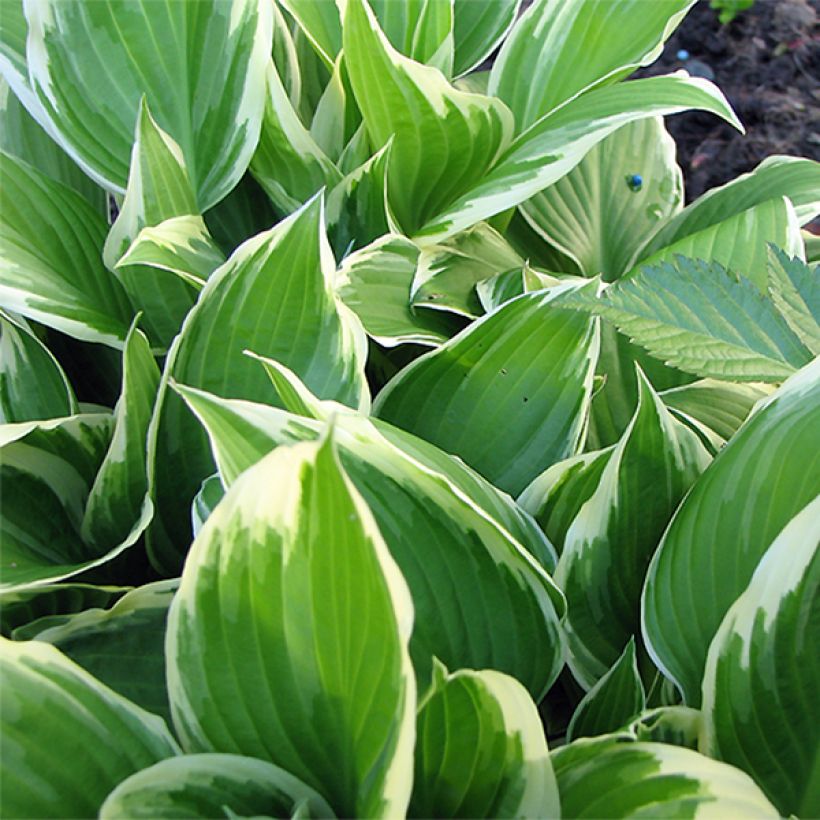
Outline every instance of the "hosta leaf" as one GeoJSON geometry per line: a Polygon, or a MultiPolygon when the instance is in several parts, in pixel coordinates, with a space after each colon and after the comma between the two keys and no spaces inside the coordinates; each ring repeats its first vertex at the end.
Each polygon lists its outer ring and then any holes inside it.
{"type": "Polygon", "coordinates": [[[413,622],[413,606],[407,586],[386,546],[369,509],[342,469],[329,434],[319,443],[279,449],[259,461],[233,484],[196,539],[169,617],[167,650],[169,691],[175,724],[189,751],[225,750],[270,760],[316,788],[339,814],[346,816],[393,816],[404,812],[410,794],[416,685],[407,649],[413,622]]]}
{"type": "Polygon", "coordinates": [[[451,674],[439,666],[435,671],[433,690],[426,696],[418,714],[414,785],[409,811],[410,817],[555,817],[559,815],[558,793],[541,722],[536,707],[529,694],[515,679],[494,671],[461,670],[451,674]]]}
{"type": "Polygon", "coordinates": [[[812,219],[820,209],[820,198],[817,193],[820,188],[820,164],[808,159],[783,156],[774,156],[766,159],[750,173],[742,175],[723,186],[711,190],[693,202],[661,228],[641,252],[641,258],[645,258],[689,235],[701,231],[769,200],[783,196],[788,197],[794,207],[798,224],[804,224],[812,219]]]}
{"type": "Polygon", "coordinates": [[[281,0],[283,6],[297,22],[313,46],[330,69],[333,65],[342,45],[342,26],[335,0],[281,0]]]}
{"type": "MultiPolygon", "coordinates": [[[[336,436],[345,468],[372,510],[381,531],[413,594],[416,618],[411,650],[417,677],[426,684],[434,655],[453,668],[492,668],[515,676],[538,700],[556,678],[564,661],[558,620],[564,609],[561,593],[524,547],[524,543],[541,557],[534,526],[496,490],[428,444],[405,435],[391,436],[387,425],[377,428],[365,417],[344,413],[336,416],[336,436]]],[[[229,484],[274,446],[317,438],[323,424],[262,405],[220,399],[197,390],[184,389],[185,399],[208,429],[223,481],[229,484]]]]}
{"type": "Polygon", "coordinates": [[[697,707],[707,650],[726,612],[744,590],[767,547],[786,523],[820,491],[820,451],[817,447],[817,431],[820,420],[820,360],[816,360],[786,381],[783,386],[760,404],[706,470],[677,511],[652,562],[643,595],[642,626],[649,651],[659,668],[680,687],[687,705],[697,707]]]}
{"type": "Polygon", "coordinates": [[[192,525],[194,537],[198,534],[203,525],[224,495],[225,490],[218,474],[214,474],[203,481],[199,491],[192,502],[191,513],[192,525]]]}
{"type": "Polygon", "coordinates": [[[419,250],[409,239],[390,233],[346,257],[341,264],[335,278],[335,290],[344,303],[357,314],[369,336],[386,347],[409,343],[434,347],[446,340],[456,329],[449,317],[443,314],[416,310],[410,306],[411,287],[416,273],[419,250]]]}
{"type": "Polygon", "coordinates": [[[99,550],[113,547],[128,538],[135,525],[144,527],[152,509],[151,500],[147,497],[148,481],[146,467],[146,440],[161,375],[145,337],[134,325],[127,336],[123,357],[123,380],[121,394],[114,412],[114,429],[110,445],[91,488],[83,516],[81,531],[84,541],[99,550]]]}
{"type": "Polygon", "coordinates": [[[297,807],[306,804],[310,817],[330,817],[333,813],[319,794],[292,775],[266,761],[236,755],[208,753],[180,756],[164,760],[127,778],[108,796],[100,810],[100,820],[113,820],[117,818],[175,819],[185,817],[293,817],[297,807]]]}
{"type": "Polygon", "coordinates": [[[698,746],[698,738],[702,724],[702,713],[698,710],[683,706],[666,706],[644,711],[628,727],[638,741],[659,742],[696,750],[698,746]]]}
{"type": "Polygon", "coordinates": [[[691,109],[708,110],[740,128],[739,123],[728,103],[715,86],[704,80],[690,77],[684,73],[655,77],[594,89],[541,118],[511,144],[488,173],[484,173],[466,193],[460,192],[416,233],[416,237],[425,243],[439,242],[471,225],[520,204],[563,177],[579,163],[590,149],[619,128],[631,122],[649,117],[664,116],[691,109]]]}
{"type": "MultiPolygon", "coordinates": [[[[525,280],[532,271],[526,265],[496,274],[491,278],[478,283],[476,287],[476,294],[484,312],[489,313],[495,310],[505,303],[529,290],[525,286],[525,280]]],[[[559,284],[559,280],[551,276],[546,287],[551,287],[559,284]]]]}
{"type": "Polygon", "coordinates": [[[177,579],[149,584],[129,591],[109,609],[88,609],[68,616],[63,622],[29,634],[30,638],[51,644],[105,685],[139,706],[170,721],[165,679],[164,640],[168,608],[178,585],[177,579]]]}
{"type": "Polygon", "coordinates": [[[4,5],[4,9],[0,25],[0,70],[19,97],[19,87],[28,88],[28,73],[26,63],[26,47],[27,25],[23,8],[23,0],[12,0],[4,5]]]}
{"type": "Polygon", "coordinates": [[[810,267],[798,258],[791,258],[775,247],[770,247],[769,260],[769,292],[776,306],[791,328],[809,350],[816,355],[820,354],[820,266],[816,265],[810,267]]]}
{"type": "Polygon", "coordinates": [[[107,230],[106,222],[82,196],[15,158],[0,152],[0,187],[4,193],[2,215],[0,219],[0,302],[2,306],[80,339],[121,347],[133,314],[130,302],[122,286],[104,266],[100,257],[107,230]]]}
{"type": "Polygon", "coordinates": [[[753,384],[737,384],[709,379],[703,379],[687,385],[663,391],[660,395],[665,405],[685,420],[690,419],[705,425],[726,442],[731,438],[752,410],[756,403],[773,391],[769,385],[753,384]]]}
{"type": "Polygon", "coordinates": [[[507,102],[515,115],[518,132],[523,131],[545,114],[589,88],[621,77],[638,67],[652,62],[659,56],[663,43],[693,4],[693,0],[656,0],[650,4],[637,0],[614,3],[604,0],[562,2],[558,0],[536,0],[515,26],[493,66],[489,92],[507,102]]]}
{"type": "Polygon", "coordinates": [[[253,175],[272,201],[277,209],[283,213],[292,213],[323,187],[333,187],[341,181],[342,174],[325,154],[302,123],[288,96],[274,65],[270,62],[267,68],[267,93],[260,141],[250,165],[253,175]]]}
{"type": "Polygon", "coordinates": [[[503,103],[483,96],[455,90],[437,69],[423,66],[403,56],[390,45],[365,0],[349,0],[346,5],[343,42],[346,62],[355,96],[374,147],[380,147],[393,137],[388,177],[390,200],[398,222],[406,233],[414,232],[462,192],[478,182],[511,137],[513,119],[503,103]]]}
{"type": "Polygon", "coordinates": [[[59,817],[94,818],[106,795],[126,777],[162,759],[177,754],[178,747],[163,721],[134,705],[99,682],[52,647],[39,642],[16,643],[0,638],[0,660],[3,709],[1,714],[0,751],[4,763],[0,772],[0,810],[5,817],[59,817]]]}
{"type": "MultiPolygon", "coordinates": [[[[357,319],[332,293],[332,279],[335,266],[324,233],[323,202],[319,196],[272,229],[246,242],[212,275],[191,312],[166,363],[165,380],[172,377],[184,383],[238,397],[268,400],[274,398],[266,376],[259,366],[242,354],[246,348],[282,361],[298,373],[319,396],[365,406],[369,400],[364,376],[365,336],[357,319]]],[[[191,539],[189,523],[189,508],[202,480],[214,471],[206,436],[179,398],[162,387],[149,450],[149,461],[159,520],[149,533],[152,561],[170,575],[178,571],[191,539]]]]}
{"type": "MultiPolygon", "coordinates": [[[[11,90],[5,80],[0,79],[0,149],[34,166],[51,178],[63,183],[85,197],[94,209],[103,215],[107,213],[107,193],[91,180],[29,113],[19,99],[11,90]]],[[[3,7],[4,20],[15,3],[6,3],[3,7]]],[[[0,67],[3,60],[0,46],[0,67]]]]}
{"type": "Polygon", "coordinates": [[[101,0],[90,5],[80,0],[25,1],[29,29],[27,52],[31,83],[67,150],[91,176],[107,188],[124,192],[140,99],[144,95],[160,127],[178,143],[193,184],[200,210],[213,206],[235,186],[246,169],[257,140],[262,117],[264,90],[264,68],[271,55],[272,15],[267,5],[243,0],[207,0],[192,5],[167,2],[136,4],[123,0],[101,0]]]}
{"type": "Polygon", "coordinates": [[[42,587],[24,590],[3,595],[0,611],[0,631],[4,637],[12,637],[16,640],[29,640],[28,627],[40,632],[42,627],[32,626],[38,624],[63,622],[73,613],[93,607],[103,607],[113,603],[127,591],[130,587],[98,586],[80,583],[57,583],[42,587]]]}
{"type": "Polygon", "coordinates": [[[455,50],[453,71],[454,75],[463,75],[479,65],[494,51],[514,22],[520,5],[520,0],[454,0],[454,42],[455,50]]]}
{"type": "Polygon", "coordinates": [[[310,133],[316,143],[328,157],[342,165],[341,158],[346,148],[356,134],[362,123],[361,114],[355,101],[343,55],[339,54],[333,66],[333,72],[312,114],[310,133]]]}
{"type": "Polygon", "coordinates": [[[703,756],[691,750],[659,743],[634,742],[618,743],[604,739],[578,741],[551,753],[559,788],[562,816],[576,818],[676,817],[686,817],[703,814],[714,817],[775,818],[779,814],[751,778],[739,769],[703,756]]]}
{"type": "Polygon", "coordinates": [[[776,537],[757,567],[748,586],[727,612],[709,648],[703,684],[704,728],[700,739],[704,752],[745,769],[758,783],[783,815],[810,817],[820,814],[820,782],[816,763],[820,741],[820,712],[816,696],[820,680],[815,638],[820,611],[820,495],[793,518],[776,537]]]}
{"type": "MultiPolygon", "coordinates": [[[[600,300],[585,299],[588,306],[618,327],[626,335],[649,350],[652,355],[696,375],[720,379],[775,382],[784,379],[811,359],[811,355],[778,312],[773,302],[760,292],[752,282],[725,269],[717,262],[709,263],[677,256],[674,261],[659,262],[609,288],[600,300]]],[[[584,297],[573,296],[578,305],[584,297]]]]}
{"type": "MultiPolygon", "coordinates": [[[[150,267],[162,272],[175,275],[199,291],[211,273],[225,261],[225,256],[210,235],[201,216],[187,215],[168,219],[153,227],[146,227],[141,230],[126,252],[115,266],[115,270],[128,269],[134,266],[150,267]]],[[[142,280],[140,287],[147,286],[147,280],[142,280]]]]}
{"type": "Polygon", "coordinates": [[[112,430],[112,418],[106,413],[78,415],[47,421],[3,425],[0,429],[0,476],[3,488],[3,503],[0,512],[0,533],[2,537],[2,592],[59,580],[107,559],[105,555],[83,544],[79,532],[86,500],[109,443],[112,430]]]}
{"type": "Polygon", "coordinates": [[[47,419],[71,415],[78,412],[76,397],[65,373],[55,357],[26,324],[0,310],[0,424],[47,419]]]}
{"type": "Polygon", "coordinates": [[[423,307],[452,312],[471,317],[479,316],[483,311],[475,288],[477,284],[497,274],[522,265],[524,261],[499,233],[485,223],[481,223],[457,235],[444,245],[431,246],[423,249],[418,260],[418,268],[413,285],[412,304],[417,307],[423,307]]]}
{"type": "Polygon", "coordinates": [[[645,705],[645,693],[636,662],[634,637],[630,639],[623,652],[613,665],[595,684],[586,694],[577,707],[567,728],[567,741],[569,742],[580,737],[602,735],[616,730],[627,724],[629,720],[642,711],[645,705]]]}
{"type": "Polygon", "coordinates": [[[136,307],[143,312],[143,322],[150,337],[163,347],[167,346],[178,331],[183,319],[195,300],[196,290],[185,280],[156,268],[121,264],[121,260],[142,228],[155,226],[169,218],[197,213],[196,197],[179,147],[155,122],[143,97],[140,106],[126,194],[120,212],[109,233],[104,247],[103,258],[108,268],[116,273],[136,307]]]}
{"type": "Polygon", "coordinates": [[[418,359],[397,374],[380,393],[373,409],[376,415],[459,456],[491,482],[507,492],[518,493],[542,470],[577,451],[583,436],[598,345],[597,324],[572,312],[556,309],[552,300],[566,288],[549,291],[523,295],[473,324],[439,348],[418,359]],[[484,400],[489,394],[493,396],[491,409],[484,400]]]}
{"type": "Polygon", "coordinates": [[[664,127],[662,118],[650,118],[628,124],[595,146],[569,174],[522,205],[521,210],[527,220],[543,238],[573,260],[586,276],[601,274],[605,281],[611,281],[630,268],[636,254],[654,228],[680,209],[683,199],[683,178],[675,160],[675,143],[664,127]]]}
{"type": "Polygon", "coordinates": [[[802,245],[794,210],[789,200],[781,197],[767,200],[700,231],[687,235],[648,257],[642,255],[642,260],[626,274],[626,278],[637,275],[644,267],[672,260],[679,255],[718,263],[750,280],[765,293],[768,277],[768,243],[773,243],[793,254],[802,253],[802,245]]]}
{"type": "MultiPolygon", "coordinates": [[[[576,678],[588,689],[615,663],[632,636],[640,631],[640,596],[647,567],[674,510],[711,459],[695,433],[672,417],[641,372],[638,408],[628,428],[607,458],[594,491],[578,510],[562,538],[563,548],[554,577],[568,599],[567,631],[570,654],[569,663],[576,678]]],[[[577,480],[562,487],[562,492],[573,491],[577,480]]]]}

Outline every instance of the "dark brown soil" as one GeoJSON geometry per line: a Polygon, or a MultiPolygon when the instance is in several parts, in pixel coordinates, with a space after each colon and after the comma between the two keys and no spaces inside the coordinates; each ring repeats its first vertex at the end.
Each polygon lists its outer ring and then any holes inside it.
{"type": "Polygon", "coordinates": [[[687,201],[754,168],[763,158],[776,153],[820,159],[820,0],[757,0],[752,8],[740,13],[732,22],[722,26],[706,0],[694,7],[667,44],[660,59],[640,74],[644,76],[664,73],[683,68],[694,74],[703,74],[716,83],[730,101],[747,130],[744,136],[711,115],[694,112],[671,117],[666,124],[678,144],[679,162],[684,171],[687,201]],[[689,59],[680,60],[679,50],[689,51],[689,59]]]}

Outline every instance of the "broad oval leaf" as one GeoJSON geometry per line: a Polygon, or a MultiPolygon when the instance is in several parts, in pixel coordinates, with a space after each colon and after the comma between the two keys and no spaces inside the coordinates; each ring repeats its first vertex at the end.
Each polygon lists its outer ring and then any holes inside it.
{"type": "Polygon", "coordinates": [[[81,339],[121,348],[133,315],[132,307],[124,288],[102,264],[101,253],[107,230],[105,219],[79,194],[15,158],[0,152],[0,187],[3,191],[3,206],[0,218],[0,306],[81,339]]]}
{"type": "Polygon", "coordinates": [[[760,404],[706,470],[677,511],[650,566],[642,600],[642,631],[654,663],[682,690],[686,704],[697,708],[708,648],[726,612],[748,584],[764,552],[784,525],[820,491],[820,450],[817,446],[817,430],[820,423],[820,358],[786,381],[783,386],[760,404]]]}
{"type": "Polygon", "coordinates": [[[780,816],[752,779],[742,771],[727,764],[712,760],[689,749],[657,743],[633,742],[619,743],[609,739],[589,740],[582,739],[552,752],[552,759],[558,783],[563,816],[574,818],[672,817],[703,815],[715,817],[774,818],[780,816]]]}
{"type": "Polygon", "coordinates": [[[700,746],[705,753],[747,770],[783,815],[810,817],[820,814],[820,781],[816,765],[820,743],[820,711],[816,695],[820,687],[820,675],[815,642],[820,615],[820,500],[817,496],[784,527],[763,556],[746,589],[727,612],[709,648],[703,683],[703,727],[700,746]]]}
{"type": "Polygon", "coordinates": [[[309,817],[333,817],[331,809],[320,795],[291,774],[266,761],[231,754],[203,753],[166,759],[129,777],[116,787],[106,799],[100,810],[100,820],[113,820],[124,817],[151,820],[162,818],[173,820],[184,817],[294,817],[298,808],[306,809],[309,817]]]}
{"type": "Polygon", "coordinates": [[[178,397],[166,389],[170,378],[208,390],[248,399],[271,400],[275,398],[263,370],[242,353],[249,348],[287,363],[319,396],[365,406],[370,402],[363,372],[367,341],[357,318],[333,293],[334,262],[324,234],[324,211],[321,197],[316,197],[274,228],[247,241],[209,279],[168,356],[149,441],[149,470],[158,514],[148,536],[153,563],[169,575],[177,573],[191,540],[189,506],[203,479],[214,472],[206,436],[178,397]]]}
{"type": "Polygon", "coordinates": [[[374,405],[374,414],[460,457],[492,483],[511,493],[518,493],[546,467],[577,452],[583,437],[598,346],[597,324],[586,317],[556,308],[552,301],[568,288],[564,286],[547,291],[523,295],[476,322],[436,350],[421,357],[399,372],[380,393],[374,405]],[[494,396],[491,407],[484,401],[488,395],[494,396]]]}
{"type": "MultiPolygon", "coordinates": [[[[335,418],[336,436],[345,468],[371,508],[381,531],[413,594],[416,614],[411,653],[420,685],[427,685],[434,655],[453,668],[491,668],[511,674],[524,684],[536,700],[541,698],[560,672],[564,659],[559,619],[564,613],[563,596],[535,558],[551,567],[555,558],[532,522],[493,487],[432,446],[387,426],[377,428],[367,417],[342,412],[335,418]]],[[[323,424],[264,405],[225,400],[199,391],[177,387],[208,430],[222,479],[229,484],[275,446],[317,438],[323,424]]]]}
{"type": "Polygon", "coordinates": [[[107,794],[126,777],[158,761],[177,754],[178,747],[162,719],[139,708],[97,681],[53,647],[36,641],[16,643],[0,637],[0,660],[3,710],[0,714],[0,753],[3,763],[0,773],[0,810],[4,817],[61,817],[94,818],[107,794]]]}
{"type": "Polygon", "coordinates": [[[17,320],[0,310],[0,420],[2,424],[54,418],[72,415],[78,412],[77,400],[68,378],[57,360],[46,346],[22,320],[17,320]]]}
{"type": "Polygon", "coordinates": [[[413,622],[413,606],[407,586],[387,548],[370,511],[339,463],[329,434],[320,442],[275,450],[238,478],[197,536],[170,613],[166,648],[169,690],[174,721],[188,751],[221,750],[271,760],[320,792],[341,816],[394,816],[405,811],[410,794],[415,703],[415,680],[407,649],[413,622]]]}
{"type": "Polygon", "coordinates": [[[567,741],[570,742],[580,737],[602,735],[619,729],[624,726],[644,709],[646,698],[636,661],[634,636],[628,642],[623,652],[613,665],[595,684],[587,693],[575,709],[567,729],[567,741]]]}
{"type": "Polygon", "coordinates": [[[558,792],[538,711],[528,692],[512,677],[490,670],[459,670],[451,675],[439,665],[434,672],[433,688],[424,699],[418,713],[414,784],[408,815],[412,817],[559,817],[558,792]]]}
{"type": "MultiPolygon", "coordinates": [[[[554,578],[567,597],[568,612],[565,626],[568,638],[570,668],[583,687],[591,687],[616,662],[632,636],[640,633],[640,600],[646,569],[676,507],[711,459],[695,433],[672,417],[643,374],[639,371],[639,398],[637,411],[619,442],[609,451],[595,489],[578,510],[561,539],[563,547],[554,578]]],[[[575,481],[562,488],[561,492],[575,492],[575,481]]],[[[561,502],[553,497],[551,505],[561,502]]]]}
{"type": "Polygon", "coordinates": [[[424,66],[402,55],[391,46],[365,0],[349,0],[346,5],[343,33],[345,60],[355,96],[374,147],[379,149],[393,137],[388,178],[389,198],[398,223],[407,234],[413,233],[462,193],[478,182],[510,140],[512,133],[512,116],[504,104],[490,97],[456,90],[437,69],[424,66]]]}
{"type": "Polygon", "coordinates": [[[144,94],[159,124],[180,146],[202,211],[214,205],[236,185],[248,165],[257,140],[262,119],[266,62],[270,59],[272,39],[272,14],[268,4],[242,0],[206,0],[192,4],[163,1],[136,4],[125,0],[101,0],[90,4],[80,0],[26,0],[25,7],[29,28],[27,54],[31,84],[66,149],[91,176],[106,188],[124,192],[140,99],[144,94]]]}

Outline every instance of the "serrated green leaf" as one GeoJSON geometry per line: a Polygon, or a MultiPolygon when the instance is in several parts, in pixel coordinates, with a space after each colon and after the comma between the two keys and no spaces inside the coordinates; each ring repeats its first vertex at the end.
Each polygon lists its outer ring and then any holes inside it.
{"type": "Polygon", "coordinates": [[[460,457],[500,489],[518,494],[535,476],[554,463],[577,452],[584,433],[598,344],[597,324],[572,312],[556,309],[553,301],[566,287],[523,295],[478,321],[434,351],[419,358],[397,374],[380,393],[374,406],[374,414],[460,457]],[[494,396],[491,410],[484,401],[487,395],[494,396]]]}
{"type": "Polygon", "coordinates": [[[645,693],[636,662],[634,637],[631,637],[623,652],[613,665],[595,684],[587,693],[576,708],[567,730],[567,741],[570,742],[580,737],[602,735],[616,730],[627,724],[629,720],[642,711],[645,705],[645,693]]]}
{"type": "Polygon", "coordinates": [[[435,347],[454,334],[457,328],[449,316],[439,313],[417,310],[411,306],[411,288],[417,268],[419,250],[410,240],[395,234],[388,234],[345,258],[335,276],[335,290],[344,303],[357,314],[369,336],[386,348],[409,343],[435,347]]]}
{"type": "Polygon", "coordinates": [[[745,589],[767,547],[786,523],[820,491],[820,450],[817,446],[817,431],[820,420],[820,358],[786,381],[784,385],[759,405],[707,469],[677,511],[650,566],[642,601],[642,631],[654,663],[681,689],[686,705],[697,707],[700,701],[700,688],[708,648],[727,610],[745,589]]]}
{"type": "Polygon", "coordinates": [[[189,751],[224,750],[270,760],[316,788],[342,816],[393,816],[404,812],[410,795],[416,685],[407,647],[413,625],[413,606],[407,586],[386,546],[369,509],[341,468],[329,434],[319,443],[275,450],[238,478],[197,536],[169,617],[167,652],[169,691],[175,724],[189,751]],[[368,627],[361,630],[358,619],[364,613],[368,627]]]}
{"type": "Polygon", "coordinates": [[[47,419],[71,415],[78,412],[77,401],[70,383],[60,364],[49,350],[22,320],[17,320],[0,310],[0,420],[1,424],[47,419]]]}
{"type": "MultiPolygon", "coordinates": [[[[568,638],[570,668],[582,686],[589,688],[614,665],[632,636],[640,632],[640,598],[646,570],[668,522],[683,497],[711,459],[695,434],[671,416],[643,374],[639,373],[639,404],[632,421],[612,452],[604,450],[606,460],[594,491],[578,510],[561,539],[563,547],[554,578],[569,600],[565,627],[568,638]]],[[[577,479],[561,488],[562,494],[575,489],[577,479]]],[[[549,506],[558,504],[554,492],[549,506]]]]}
{"type": "Polygon", "coordinates": [[[691,750],[659,743],[632,742],[620,743],[608,739],[582,740],[557,749],[551,755],[558,783],[563,816],[575,818],[681,817],[708,813],[715,817],[774,818],[780,816],[752,779],[739,769],[703,756],[691,750]]]}
{"type": "Polygon", "coordinates": [[[413,233],[461,193],[478,182],[510,140],[512,133],[512,117],[501,101],[456,90],[437,69],[426,67],[407,58],[393,48],[364,0],[349,0],[346,5],[343,35],[345,58],[355,96],[374,147],[379,148],[393,138],[388,178],[390,201],[398,222],[406,233],[413,233]]]}
{"type": "Polygon", "coordinates": [[[169,721],[170,717],[165,679],[164,641],[168,608],[178,585],[177,579],[148,584],[129,591],[109,609],[88,609],[68,616],[63,622],[29,634],[29,638],[53,645],[99,681],[138,706],[169,721]]]}
{"type": "Polygon", "coordinates": [[[544,239],[573,260],[586,276],[602,275],[604,281],[613,281],[630,268],[636,255],[656,226],[680,210],[683,200],[683,178],[675,159],[675,143],[664,127],[662,117],[633,122],[616,131],[594,147],[570,173],[522,205],[521,210],[528,222],[544,239]],[[639,185],[632,181],[635,174],[642,179],[639,185]]]}
{"type": "MultiPolygon", "coordinates": [[[[170,218],[152,227],[146,227],[141,230],[128,249],[115,266],[116,272],[136,266],[150,267],[166,273],[174,274],[196,290],[200,290],[211,273],[225,261],[225,257],[211,236],[201,216],[190,215],[170,218]]],[[[148,287],[148,281],[140,279],[139,288],[148,287]]]]}
{"type": "Polygon", "coordinates": [[[783,156],[773,156],[767,158],[750,173],[742,175],[723,186],[711,190],[693,202],[667,223],[654,235],[641,252],[641,258],[646,258],[688,236],[714,226],[751,208],[774,198],[788,197],[794,208],[798,224],[804,224],[812,219],[820,210],[820,198],[817,193],[820,188],[820,164],[808,159],[783,156]]]}
{"type": "Polygon", "coordinates": [[[440,242],[471,225],[518,205],[559,180],[575,167],[592,148],[609,135],[628,123],[649,117],[664,116],[692,109],[709,111],[740,128],[739,122],[727,101],[715,86],[704,80],[690,77],[683,72],[675,74],[632,81],[595,89],[569,102],[538,120],[512,143],[494,164],[469,190],[458,192],[449,203],[415,233],[415,238],[426,244],[440,242]]]}
{"type": "Polygon", "coordinates": [[[663,43],[684,17],[695,0],[656,0],[650,4],[637,0],[614,3],[604,0],[562,2],[558,0],[537,0],[517,22],[493,66],[489,92],[507,102],[515,116],[518,133],[523,131],[547,113],[586,90],[622,77],[638,67],[652,62],[659,56],[663,43]]]}
{"type": "MultiPolygon", "coordinates": [[[[549,550],[533,523],[493,487],[427,443],[375,424],[356,414],[340,413],[334,421],[342,462],[374,514],[385,541],[404,574],[414,596],[416,619],[411,649],[417,676],[425,685],[435,656],[454,668],[493,668],[515,676],[539,700],[557,676],[564,661],[558,620],[565,610],[560,592],[533,557],[549,550]]],[[[245,470],[277,445],[316,439],[323,424],[267,406],[221,399],[203,392],[179,387],[189,405],[208,429],[222,478],[229,486],[245,470]]]]}
{"type": "Polygon", "coordinates": [[[268,6],[245,0],[205,0],[192,5],[171,2],[133,3],[123,0],[101,0],[91,5],[80,0],[49,0],[25,3],[29,28],[27,54],[31,84],[66,149],[91,176],[106,188],[124,192],[140,98],[144,95],[159,124],[179,144],[202,211],[222,199],[240,179],[250,160],[261,126],[264,92],[264,67],[271,55],[272,15],[268,6]]]}
{"type": "Polygon", "coordinates": [[[816,265],[811,267],[798,258],[791,258],[776,247],[769,247],[769,294],[783,317],[804,345],[815,355],[820,354],[820,266],[816,265]]]}
{"type": "MultiPolygon", "coordinates": [[[[608,289],[599,301],[586,298],[586,304],[659,359],[699,376],[742,381],[781,381],[811,359],[810,353],[791,330],[774,305],[753,283],[726,270],[717,262],[709,263],[677,256],[674,262],[667,261],[644,267],[639,273],[624,279],[608,289]]],[[[579,305],[583,297],[574,297],[579,305]]]]}
{"type": "Polygon", "coordinates": [[[745,589],[726,614],[710,646],[703,683],[703,728],[700,745],[705,753],[743,768],[754,778],[783,815],[811,817],[820,813],[820,781],[816,762],[820,745],[820,711],[816,695],[820,682],[815,640],[820,608],[820,496],[816,497],[789,521],[767,549],[745,589]]]}
{"type": "Polygon", "coordinates": [[[205,389],[250,399],[271,400],[275,398],[263,370],[242,354],[247,348],[285,362],[320,396],[366,407],[369,401],[363,370],[366,350],[365,334],[354,314],[338,300],[332,290],[335,265],[324,232],[324,211],[321,197],[316,197],[274,228],[247,241],[210,278],[189,315],[167,361],[149,441],[149,473],[158,511],[148,535],[152,561],[170,576],[178,571],[191,540],[189,506],[203,479],[215,471],[205,435],[179,398],[166,390],[170,378],[205,389]]]}
{"type": "Polygon", "coordinates": [[[179,756],[162,761],[127,778],[106,799],[100,810],[100,820],[114,820],[122,817],[173,820],[183,817],[295,817],[294,811],[304,803],[308,812],[305,817],[333,817],[329,806],[318,793],[284,770],[265,761],[236,755],[208,753],[179,756]]]}
{"type": "Polygon", "coordinates": [[[81,195],[10,155],[0,152],[0,187],[3,191],[3,206],[0,218],[0,303],[3,307],[83,340],[121,347],[133,316],[133,312],[128,296],[118,281],[104,266],[100,257],[107,230],[106,222],[81,195]]]}
{"type": "Polygon", "coordinates": [[[439,668],[432,690],[422,704],[418,714],[414,785],[409,810],[409,817],[557,817],[559,813],[558,793],[541,722],[536,707],[529,694],[515,679],[494,671],[459,670],[451,675],[439,668]]]}
{"type": "Polygon", "coordinates": [[[0,774],[0,811],[6,817],[59,817],[94,818],[107,793],[129,775],[178,752],[178,747],[161,718],[144,711],[100,683],[53,647],[36,641],[17,643],[0,638],[0,660],[3,709],[1,714],[0,753],[4,762],[0,774]]]}
{"type": "Polygon", "coordinates": [[[89,493],[84,512],[80,531],[85,542],[96,550],[110,549],[126,540],[135,538],[134,527],[144,530],[153,508],[147,494],[148,482],[146,463],[146,438],[156,399],[160,373],[146,338],[134,325],[127,336],[123,356],[123,377],[121,394],[114,412],[114,428],[110,444],[89,493]]]}

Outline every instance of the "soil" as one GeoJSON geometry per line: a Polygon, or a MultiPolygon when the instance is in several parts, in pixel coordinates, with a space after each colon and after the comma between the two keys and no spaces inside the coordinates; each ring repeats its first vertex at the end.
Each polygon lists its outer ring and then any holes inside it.
{"type": "MultiPolygon", "coordinates": [[[[748,171],[770,154],[783,154],[820,159],[820,0],[759,0],[726,25],[720,25],[715,11],[703,0],[693,8],[667,43],[660,59],[639,74],[644,77],[680,69],[712,79],[726,95],[747,130],[745,136],[708,113],[692,112],[669,118],[666,123],[678,146],[678,160],[684,172],[687,201],[748,171]]],[[[815,233],[820,232],[820,219],[811,226],[815,233]]]]}

